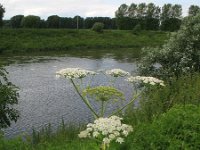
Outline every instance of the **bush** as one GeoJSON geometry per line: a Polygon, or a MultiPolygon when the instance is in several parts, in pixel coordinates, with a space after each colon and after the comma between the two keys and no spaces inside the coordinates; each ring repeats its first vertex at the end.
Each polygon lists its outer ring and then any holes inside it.
{"type": "Polygon", "coordinates": [[[199,106],[191,105],[178,105],[180,106],[176,106],[171,109],[166,113],[162,115],[158,118],[157,119],[155,118],[153,122],[149,124],[141,124],[136,127],[133,134],[129,139],[126,144],[127,144],[131,145],[129,149],[147,149],[151,150],[156,149],[200,149],[200,138],[199,134],[200,130],[200,108],[199,106]]]}
{"type": "Polygon", "coordinates": [[[143,74],[147,74],[162,75],[165,77],[171,76],[175,76],[178,78],[180,75],[188,73],[196,72],[200,72],[200,18],[200,14],[198,15],[193,17],[189,17],[185,19],[181,28],[177,33],[173,34],[173,35],[167,43],[160,49],[151,48],[144,51],[146,53],[146,57],[143,58],[141,62],[140,71],[143,74]],[[158,65],[155,65],[156,63],[161,65],[161,67],[158,67],[158,65]]]}
{"type": "Polygon", "coordinates": [[[4,69],[0,68],[0,131],[1,129],[1,128],[5,128],[11,125],[11,121],[15,121],[16,123],[18,116],[19,118],[18,111],[12,106],[18,103],[18,95],[16,86],[15,86],[11,83],[8,81],[7,76],[6,78],[7,73],[4,69]]]}
{"type": "Polygon", "coordinates": [[[93,25],[92,30],[96,32],[101,33],[103,32],[104,24],[99,22],[97,22],[93,25]]]}

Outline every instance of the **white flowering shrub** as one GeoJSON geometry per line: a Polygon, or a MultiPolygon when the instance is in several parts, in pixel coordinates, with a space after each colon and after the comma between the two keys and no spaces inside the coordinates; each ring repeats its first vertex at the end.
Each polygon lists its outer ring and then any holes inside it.
{"type": "Polygon", "coordinates": [[[160,48],[148,48],[143,50],[146,56],[141,60],[140,68],[139,70],[142,75],[148,75],[168,77],[174,76],[178,77],[183,74],[189,73],[198,72],[200,71],[200,20],[200,13],[199,15],[191,17],[186,17],[188,18],[184,19],[183,24],[178,32],[172,35],[168,42],[160,48]],[[159,68],[157,65],[154,64],[159,64],[159,68]]]}
{"type": "Polygon", "coordinates": [[[108,118],[99,118],[94,121],[94,123],[89,123],[87,126],[86,130],[80,132],[79,137],[80,138],[87,138],[94,139],[99,142],[103,144],[101,144],[101,149],[107,149],[105,148],[110,146],[108,145],[113,141],[114,141],[121,144],[122,143],[124,142],[124,138],[128,136],[129,133],[133,131],[133,130],[132,126],[125,124],[122,123],[122,118],[116,116],[112,116],[108,118]]]}

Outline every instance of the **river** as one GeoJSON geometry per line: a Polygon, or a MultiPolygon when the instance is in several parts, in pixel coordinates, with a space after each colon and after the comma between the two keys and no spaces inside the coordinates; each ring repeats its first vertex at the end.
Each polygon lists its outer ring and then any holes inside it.
{"type": "MultiPolygon", "coordinates": [[[[16,123],[12,123],[11,127],[4,130],[6,137],[13,137],[19,135],[30,134],[33,128],[38,130],[50,123],[53,128],[57,128],[63,119],[66,124],[79,124],[91,121],[91,115],[89,111],[77,94],[74,90],[73,86],[68,80],[64,79],[56,79],[55,72],[63,68],[74,67],[78,67],[95,71],[111,69],[116,68],[120,68],[124,70],[128,71],[134,74],[136,69],[136,64],[133,60],[123,59],[117,59],[111,55],[106,55],[106,57],[95,58],[66,55],[64,56],[52,56],[36,57],[29,59],[30,57],[24,61],[20,61],[6,66],[6,68],[9,73],[9,78],[12,83],[19,87],[19,93],[20,97],[19,99],[19,103],[16,107],[20,113],[20,117],[16,123]]],[[[125,79],[121,79],[115,83],[116,87],[121,90],[125,93],[127,99],[131,96],[131,89],[130,85],[123,80],[125,79]]],[[[93,86],[100,85],[107,85],[108,82],[108,78],[101,74],[98,74],[93,81],[93,86]]],[[[108,106],[108,111],[118,107],[118,104],[108,106]]],[[[85,79],[83,84],[87,84],[87,79],[85,79]]],[[[95,109],[98,109],[98,105],[94,105],[95,109]]],[[[124,102],[119,105],[122,105],[127,102],[124,102]]]]}

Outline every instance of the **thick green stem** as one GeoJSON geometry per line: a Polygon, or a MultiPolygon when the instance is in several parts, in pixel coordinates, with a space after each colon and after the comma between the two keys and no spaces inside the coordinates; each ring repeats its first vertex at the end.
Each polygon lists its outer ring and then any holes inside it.
{"type": "Polygon", "coordinates": [[[87,106],[93,114],[95,117],[95,118],[99,118],[99,116],[94,110],[91,106],[89,102],[86,98],[84,98],[76,85],[73,80],[72,78],[71,81],[74,87],[78,94],[81,98],[83,101],[87,106]]]}
{"type": "Polygon", "coordinates": [[[109,117],[110,117],[120,112],[124,109],[130,105],[139,97],[141,92],[137,94],[136,94],[130,102],[121,108],[112,113],[109,117]]]}
{"type": "Polygon", "coordinates": [[[101,146],[100,150],[106,150],[106,144],[103,142],[101,146]]]}
{"type": "Polygon", "coordinates": [[[104,101],[102,101],[101,106],[101,117],[104,117],[104,111],[105,109],[104,106],[105,108],[104,103],[105,105],[104,101]]]}

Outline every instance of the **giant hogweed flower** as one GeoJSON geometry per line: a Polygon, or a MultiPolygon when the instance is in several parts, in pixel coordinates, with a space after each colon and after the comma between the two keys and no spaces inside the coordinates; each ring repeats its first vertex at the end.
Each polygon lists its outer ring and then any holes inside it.
{"type": "Polygon", "coordinates": [[[111,70],[107,70],[105,73],[108,75],[110,75],[114,77],[122,77],[130,75],[130,73],[125,71],[121,69],[113,69],[111,70]]]}
{"type": "Polygon", "coordinates": [[[147,84],[154,85],[159,84],[157,85],[165,86],[164,83],[164,81],[158,79],[153,77],[138,76],[136,76],[134,77],[132,76],[126,79],[128,82],[134,83],[137,82],[141,82],[147,84]]]}
{"type": "Polygon", "coordinates": [[[125,100],[125,97],[123,93],[117,89],[113,87],[109,86],[99,86],[91,88],[90,87],[85,89],[84,91],[83,89],[83,95],[86,96],[91,97],[91,98],[96,100],[99,101],[107,101],[112,100],[116,101],[121,100],[125,100]]]}
{"type": "Polygon", "coordinates": [[[96,73],[96,72],[83,69],[79,68],[67,68],[65,69],[61,69],[60,71],[56,72],[56,76],[58,77],[62,77],[70,79],[77,79],[75,78],[81,79],[89,75],[95,75],[96,73]]]}
{"type": "Polygon", "coordinates": [[[133,130],[132,126],[125,124],[124,124],[120,121],[123,119],[117,116],[112,116],[108,118],[99,118],[94,121],[94,123],[89,123],[87,126],[86,130],[80,132],[80,134],[78,134],[79,138],[93,138],[103,143],[101,144],[104,145],[109,146],[110,142],[113,141],[120,143],[120,144],[124,142],[124,138],[128,136],[129,133],[133,131],[133,130]]]}

